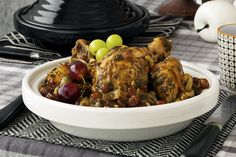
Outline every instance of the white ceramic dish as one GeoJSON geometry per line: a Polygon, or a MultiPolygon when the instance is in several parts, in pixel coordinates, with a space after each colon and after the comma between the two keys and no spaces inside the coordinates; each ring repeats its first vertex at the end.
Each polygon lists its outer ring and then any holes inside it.
{"type": "Polygon", "coordinates": [[[204,91],[199,95],[183,101],[157,106],[129,108],[102,108],[77,106],[51,100],[40,95],[39,90],[38,91],[40,85],[45,78],[48,71],[57,66],[60,63],[65,62],[69,59],[67,58],[62,59],[46,63],[35,68],[26,74],[22,83],[22,93],[24,102],[28,109],[34,113],[50,121],[57,128],[67,133],[84,138],[117,141],[134,141],[147,140],[165,136],[175,133],[186,127],[191,122],[193,118],[197,117],[205,113],[214,107],[218,101],[219,91],[219,85],[218,80],[215,75],[208,71],[204,70],[186,62],[182,62],[185,72],[189,73],[194,76],[207,78],[210,84],[210,88],[204,91]]]}

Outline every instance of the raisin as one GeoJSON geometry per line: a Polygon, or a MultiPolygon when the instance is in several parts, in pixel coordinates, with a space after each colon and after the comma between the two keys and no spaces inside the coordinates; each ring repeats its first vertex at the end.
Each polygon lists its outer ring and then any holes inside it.
{"type": "Polygon", "coordinates": [[[101,98],[102,98],[102,94],[99,92],[95,92],[91,94],[91,97],[96,100],[96,99],[101,98]]]}
{"type": "Polygon", "coordinates": [[[103,93],[107,93],[113,90],[113,85],[110,81],[109,83],[103,84],[101,88],[101,89],[103,93]]]}
{"type": "Polygon", "coordinates": [[[209,88],[209,83],[207,79],[202,78],[201,80],[200,78],[201,87],[202,89],[206,89],[209,88]]]}
{"type": "Polygon", "coordinates": [[[129,98],[127,106],[128,105],[130,107],[134,107],[139,105],[140,100],[138,96],[134,95],[133,95],[129,98]]]}
{"type": "Polygon", "coordinates": [[[131,95],[135,95],[137,90],[134,86],[132,86],[128,88],[128,93],[131,95]]]}

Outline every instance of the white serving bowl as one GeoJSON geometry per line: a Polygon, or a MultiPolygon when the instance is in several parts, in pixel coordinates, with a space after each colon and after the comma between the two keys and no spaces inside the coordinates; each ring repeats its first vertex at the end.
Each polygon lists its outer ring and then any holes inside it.
{"type": "Polygon", "coordinates": [[[104,108],[77,106],[44,98],[39,92],[39,87],[44,80],[48,72],[60,63],[68,61],[68,57],[43,64],[28,72],[25,76],[22,83],[22,92],[23,100],[28,109],[39,116],[49,120],[56,128],[69,134],[85,138],[106,140],[113,141],[137,141],[153,139],[169,135],[177,132],[181,130],[191,123],[192,119],[205,113],[214,107],[217,103],[219,95],[219,85],[218,80],[214,74],[207,70],[204,70],[186,62],[182,62],[185,73],[189,73],[194,76],[206,78],[209,82],[210,88],[205,90],[199,95],[183,101],[157,106],[126,108],[104,108]]]}

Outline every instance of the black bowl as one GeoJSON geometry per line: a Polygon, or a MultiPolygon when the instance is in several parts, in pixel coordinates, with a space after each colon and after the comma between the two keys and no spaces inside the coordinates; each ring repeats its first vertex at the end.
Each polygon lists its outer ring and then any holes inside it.
{"type": "Polygon", "coordinates": [[[104,39],[110,35],[115,33],[121,35],[124,39],[133,37],[143,32],[147,29],[149,23],[150,17],[148,10],[141,6],[138,6],[126,0],[39,0],[30,6],[27,6],[16,11],[14,15],[14,25],[17,31],[24,35],[40,42],[59,46],[60,47],[68,45],[73,45],[78,38],[83,38],[89,40],[97,38],[104,39]]]}

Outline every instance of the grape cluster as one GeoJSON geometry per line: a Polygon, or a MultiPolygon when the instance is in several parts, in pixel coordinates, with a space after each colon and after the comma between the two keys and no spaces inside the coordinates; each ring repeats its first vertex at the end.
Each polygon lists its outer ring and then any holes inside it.
{"type": "Polygon", "coordinates": [[[69,76],[72,81],[61,85],[58,90],[58,94],[62,99],[63,102],[71,103],[75,103],[81,95],[83,88],[83,84],[86,84],[85,77],[89,75],[87,64],[82,61],[79,60],[71,63],[70,62],[69,69],[69,76]]]}
{"type": "Polygon", "coordinates": [[[47,98],[72,104],[76,104],[79,100],[82,97],[86,95],[85,94],[85,93],[89,93],[85,96],[89,95],[90,91],[91,80],[89,79],[90,77],[87,65],[87,63],[83,61],[79,60],[67,64],[63,64],[64,69],[63,73],[60,67],[63,65],[60,65],[55,69],[48,73],[48,79],[50,75],[50,80],[46,80],[45,84],[40,87],[40,93],[47,98]],[[54,71],[53,75],[52,71],[54,71]]]}
{"type": "Polygon", "coordinates": [[[110,35],[106,40],[106,42],[104,42],[104,41],[100,39],[96,39],[92,41],[89,45],[89,50],[92,55],[95,56],[96,60],[99,61],[108,53],[110,49],[114,48],[114,47],[123,45],[123,41],[121,37],[117,34],[112,34],[114,35],[110,35]]]}

